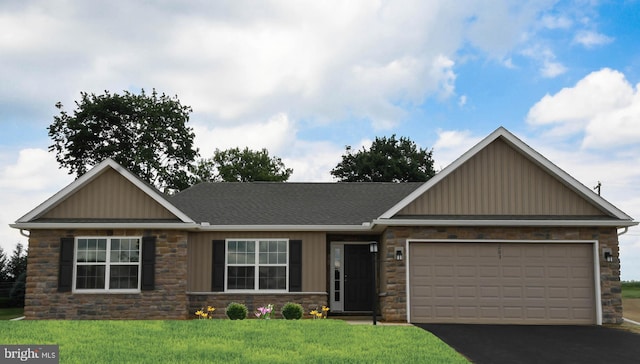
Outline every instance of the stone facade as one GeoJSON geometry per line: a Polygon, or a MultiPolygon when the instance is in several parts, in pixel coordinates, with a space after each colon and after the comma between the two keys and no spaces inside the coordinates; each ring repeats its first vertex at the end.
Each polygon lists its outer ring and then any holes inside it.
{"type": "Polygon", "coordinates": [[[407,316],[406,295],[406,260],[396,262],[394,253],[396,247],[405,247],[407,239],[440,239],[444,240],[463,239],[481,240],[486,239],[515,240],[598,240],[600,249],[610,247],[614,258],[614,262],[605,262],[598,253],[600,270],[601,298],[604,324],[622,324],[622,308],[620,274],[619,248],[617,230],[612,227],[390,227],[383,232],[380,266],[381,270],[380,274],[382,281],[380,285],[380,313],[385,321],[406,321],[407,316]]]}
{"type": "Polygon", "coordinates": [[[249,318],[252,318],[254,313],[258,307],[262,307],[270,304],[274,304],[275,318],[282,318],[281,312],[282,306],[288,302],[301,304],[305,311],[303,317],[309,318],[308,314],[312,309],[320,308],[324,305],[328,305],[328,297],[326,293],[305,293],[264,294],[244,294],[222,293],[195,293],[189,294],[189,310],[192,317],[195,318],[195,312],[203,307],[212,306],[216,308],[213,318],[226,318],[225,309],[229,303],[236,302],[246,305],[249,312],[249,318]]]}
{"type": "Polygon", "coordinates": [[[187,232],[163,230],[33,230],[30,232],[25,307],[25,319],[184,319],[188,316],[186,289],[187,265],[187,232]],[[57,291],[58,281],[60,245],[60,238],[65,237],[90,236],[151,236],[156,236],[155,289],[133,294],[101,294],[62,292],[57,291]]]}

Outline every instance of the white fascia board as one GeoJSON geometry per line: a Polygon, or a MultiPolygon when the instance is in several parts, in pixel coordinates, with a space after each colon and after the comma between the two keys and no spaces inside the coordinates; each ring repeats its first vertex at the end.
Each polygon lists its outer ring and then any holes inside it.
{"type": "Polygon", "coordinates": [[[56,222],[43,223],[33,222],[18,222],[18,223],[8,225],[12,228],[25,230],[48,229],[159,229],[182,230],[195,230],[197,226],[195,223],[184,223],[180,222],[176,223],[113,223],[106,222],[102,223],[56,222]]]}
{"type": "Polygon", "coordinates": [[[455,170],[499,137],[503,137],[506,142],[523,153],[531,160],[549,173],[557,177],[573,190],[580,195],[613,216],[621,220],[634,220],[615,206],[578,181],[566,172],[554,164],[503,127],[500,127],[477,144],[437,174],[423,185],[417,189],[379,217],[381,219],[389,219],[455,170]]]}
{"type": "Polygon", "coordinates": [[[511,227],[524,226],[596,226],[619,227],[625,227],[638,225],[638,222],[629,220],[624,221],[618,220],[537,220],[533,219],[513,220],[506,220],[502,219],[494,220],[472,220],[474,219],[458,220],[426,219],[376,219],[373,224],[384,226],[492,226],[490,227],[499,226],[511,227]]]}
{"type": "Polygon", "coordinates": [[[46,200],[28,213],[17,220],[17,224],[31,221],[47,211],[72,194],[102,174],[109,167],[116,171],[173,214],[185,223],[193,223],[194,221],[181,211],[170,203],[160,194],[152,188],[141,181],[130,172],[111,159],[109,158],[94,167],[86,173],[46,200]]]}

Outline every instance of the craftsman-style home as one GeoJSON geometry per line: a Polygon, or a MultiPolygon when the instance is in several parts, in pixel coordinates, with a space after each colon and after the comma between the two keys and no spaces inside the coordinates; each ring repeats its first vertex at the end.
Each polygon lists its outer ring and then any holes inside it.
{"type": "Polygon", "coordinates": [[[370,313],[375,299],[381,320],[425,323],[576,324],[622,323],[618,234],[637,222],[589,189],[506,130],[500,127],[426,183],[202,183],[172,196],[165,196],[110,159],[101,163],[11,225],[29,235],[29,249],[25,314],[27,319],[186,319],[205,304],[219,308],[216,314],[224,318],[224,307],[232,301],[245,303],[251,310],[271,302],[277,308],[286,302],[300,302],[306,309],[327,305],[333,313],[370,313]]]}

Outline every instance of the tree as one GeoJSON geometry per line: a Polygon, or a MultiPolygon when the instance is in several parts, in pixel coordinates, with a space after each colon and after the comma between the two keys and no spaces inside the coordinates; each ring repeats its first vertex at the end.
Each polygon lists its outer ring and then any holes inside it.
{"type": "Polygon", "coordinates": [[[8,259],[2,247],[0,245],[0,283],[10,281],[10,279],[8,275],[8,259]]]}
{"type": "Polygon", "coordinates": [[[6,272],[8,276],[10,281],[15,281],[21,274],[26,272],[27,268],[27,258],[28,252],[24,249],[22,244],[18,243],[15,248],[6,266],[6,272]]]}
{"type": "Polygon", "coordinates": [[[187,125],[192,107],[182,105],[176,96],[172,98],[164,94],[160,95],[154,89],[150,96],[143,91],[138,95],[125,91],[122,95],[106,92],[102,95],[89,94],[82,91],[80,102],[76,101],[76,108],[72,115],[67,113],[59,101],[56,105],[60,112],[48,128],[49,135],[54,142],[48,149],[56,152],[56,158],[60,165],[79,177],[91,167],[107,158],[111,158],[148,182],[161,190],[170,192],[183,189],[189,186],[188,168],[198,155],[193,143],[195,135],[187,125]]]}
{"type": "Polygon", "coordinates": [[[259,151],[254,151],[247,148],[240,150],[238,147],[226,150],[222,150],[216,149],[212,158],[208,159],[203,159],[198,162],[193,171],[196,176],[196,182],[216,181],[235,182],[270,181],[282,182],[287,181],[294,170],[286,167],[280,158],[276,157],[270,157],[266,148],[259,151]]]}
{"type": "Polygon", "coordinates": [[[341,182],[419,182],[429,180],[435,173],[433,166],[432,151],[416,147],[416,143],[405,137],[397,139],[394,133],[390,138],[382,137],[376,137],[368,151],[365,147],[354,153],[351,146],[346,146],[346,152],[342,157],[342,161],[330,173],[341,182]]]}

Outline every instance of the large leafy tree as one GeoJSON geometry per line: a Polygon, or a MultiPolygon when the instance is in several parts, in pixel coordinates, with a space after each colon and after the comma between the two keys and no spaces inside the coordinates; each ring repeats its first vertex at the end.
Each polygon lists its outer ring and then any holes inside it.
{"type": "Polygon", "coordinates": [[[89,94],[82,91],[80,101],[76,101],[76,108],[71,115],[65,111],[61,102],[55,105],[60,111],[48,128],[49,134],[53,141],[48,150],[56,152],[56,158],[62,167],[68,168],[70,174],[75,173],[78,177],[83,174],[91,167],[110,157],[149,183],[166,192],[181,190],[189,186],[189,165],[194,162],[199,153],[193,146],[194,134],[192,129],[187,125],[192,108],[181,104],[177,97],[170,97],[164,94],[158,94],[155,89],[149,96],[142,89],[140,95],[124,91],[122,95],[106,91],[101,95],[89,94]]]}
{"type": "Polygon", "coordinates": [[[390,137],[376,137],[369,149],[363,148],[355,152],[350,146],[346,146],[346,152],[342,155],[342,160],[330,173],[341,182],[417,182],[426,181],[432,177],[435,173],[433,166],[432,151],[416,147],[416,143],[405,137],[396,138],[395,134],[390,137]]]}
{"type": "Polygon", "coordinates": [[[294,170],[286,167],[280,157],[271,157],[267,149],[263,149],[259,151],[250,150],[248,147],[242,150],[238,148],[233,148],[225,150],[216,149],[212,158],[200,160],[196,165],[193,172],[196,177],[196,182],[212,181],[235,182],[270,181],[281,182],[287,181],[294,170]]]}

